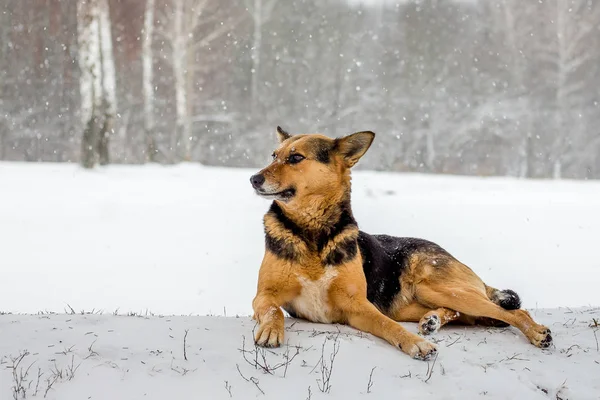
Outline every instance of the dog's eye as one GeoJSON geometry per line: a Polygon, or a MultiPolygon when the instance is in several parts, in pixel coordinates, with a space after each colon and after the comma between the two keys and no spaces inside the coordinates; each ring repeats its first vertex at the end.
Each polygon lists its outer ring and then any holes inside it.
{"type": "Polygon", "coordinates": [[[295,164],[300,162],[305,159],[305,157],[299,154],[293,154],[289,156],[288,161],[291,164],[295,164]]]}
{"type": "Polygon", "coordinates": [[[277,155],[274,153],[272,153],[272,158],[273,160],[277,158],[277,155]]]}

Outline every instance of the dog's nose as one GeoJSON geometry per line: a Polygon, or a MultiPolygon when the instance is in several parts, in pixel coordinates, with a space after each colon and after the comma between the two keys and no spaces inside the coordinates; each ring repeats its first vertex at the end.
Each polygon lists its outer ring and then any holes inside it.
{"type": "Polygon", "coordinates": [[[265,179],[264,175],[260,174],[256,174],[256,175],[251,176],[250,181],[252,185],[255,189],[257,189],[261,187],[265,181],[265,179]]]}

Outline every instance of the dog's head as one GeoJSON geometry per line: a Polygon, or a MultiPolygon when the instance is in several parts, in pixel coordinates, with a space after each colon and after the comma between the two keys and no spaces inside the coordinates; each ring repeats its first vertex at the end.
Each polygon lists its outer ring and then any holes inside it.
{"type": "Polygon", "coordinates": [[[333,139],[317,134],[291,135],[277,126],[277,134],[280,145],[272,154],[273,159],[272,163],[249,179],[257,194],[263,197],[280,201],[291,206],[295,204],[302,206],[305,201],[311,201],[315,199],[325,199],[342,194],[349,188],[349,171],[367,151],[376,135],[371,131],[359,132],[337,139],[333,139]]]}

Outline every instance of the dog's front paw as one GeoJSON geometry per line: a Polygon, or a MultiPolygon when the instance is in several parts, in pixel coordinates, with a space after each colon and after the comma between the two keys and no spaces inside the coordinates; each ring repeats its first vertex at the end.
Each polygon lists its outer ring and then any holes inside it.
{"type": "Polygon", "coordinates": [[[283,323],[280,324],[274,321],[272,321],[261,324],[256,332],[255,337],[255,343],[260,346],[267,347],[279,347],[283,343],[284,335],[284,327],[283,323]]]}
{"type": "Polygon", "coordinates": [[[434,344],[427,341],[416,335],[413,336],[409,342],[404,344],[400,346],[402,350],[410,356],[415,359],[422,360],[428,360],[434,357],[437,353],[437,346],[434,344]]]}
{"type": "Polygon", "coordinates": [[[421,334],[425,335],[429,335],[435,333],[439,330],[441,326],[441,322],[439,316],[435,314],[430,314],[432,315],[427,315],[422,318],[419,323],[419,330],[421,334]]]}
{"type": "Polygon", "coordinates": [[[410,349],[409,354],[412,358],[425,361],[430,359],[436,356],[437,352],[437,346],[434,344],[424,340],[418,342],[410,349]]]}

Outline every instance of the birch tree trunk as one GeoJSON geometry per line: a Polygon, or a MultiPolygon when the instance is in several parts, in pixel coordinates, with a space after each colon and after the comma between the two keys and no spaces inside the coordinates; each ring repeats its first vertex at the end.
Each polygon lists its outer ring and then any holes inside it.
{"type": "Polygon", "coordinates": [[[78,1],[77,5],[79,64],[81,70],[80,83],[81,109],[81,116],[84,128],[80,161],[83,167],[92,168],[97,161],[97,145],[100,128],[101,96],[102,92],[101,73],[99,22],[99,4],[97,0],[78,1]]]}
{"type": "Polygon", "coordinates": [[[253,0],[252,6],[247,0],[246,4],[251,12],[254,27],[253,32],[251,54],[252,65],[251,72],[251,108],[252,112],[258,111],[257,109],[259,98],[259,83],[261,67],[262,33],[262,26],[271,19],[272,12],[278,0],[253,0]]]}
{"type": "Polygon", "coordinates": [[[187,55],[188,50],[186,37],[184,35],[183,23],[184,11],[184,0],[175,0],[174,16],[174,24],[172,54],[172,64],[175,81],[176,113],[177,141],[176,145],[180,149],[179,153],[181,157],[189,159],[190,133],[190,129],[188,111],[186,87],[186,77],[187,55]]]}
{"type": "Polygon", "coordinates": [[[256,109],[256,104],[258,97],[258,83],[260,67],[260,57],[262,42],[262,26],[263,22],[262,18],[263,14],[262,5],[262,0],[254,0],[253,15],[254,28],[253,35],[253,42],[251,54],[252,65],[251,76],[251,111],[254,113],[256,109]]]}
{"type": "Polygon", "coordinates": [[[111,29],[111,22],[110,18],[108,0],[99,0],[100,5],[99,10],[100,55],[102,72],[102,89],[104,121],[97,141],[99,161],[100,165],[107,165],[109,162],[109,148],[110,136],[114,131],[114,119],[116,115],[117,104],[115,68],[111,29]]]}
{"type": "Polygon", "coordinates": [[[142,49],[143,79],[144,113],[144,127],[146,142],[146,160],[152,162],[156,162],[157,150],[154,134],[154,101],[153,78],[153,53],[152,49],[154,25],[155,0],[147,0],[144,18],[144,27],[142,49]]]}
{"type": "Polygon", "coordinates": [[[183,140],[182,157],[184,161],[191,161],[192,157],[192,149],[196,139],[193,135],[192,130],[192,121],[193,105],[194,81],[195,75],[193,70],[194,66],[194,52],[189,49],[186,44],[185,73],[186,106],[183,133],[183,140]]]}
{"type": "Polygon", "coordinates": [[[559,139],[555,139],[554,150],[553,179],[560,179],[562,174],[562,134],[564,127],[564,112],[566,107],[565,100],[565,93],[564,89],[566,84],[568,71],[566,67],[566,61],[567,57],[566,50],[566,39],[565,34],[566,22],[563,8],[561,6],[562,0],[557,0],[556,7],[556,20],[557,40],[558,46],[557,50],[558,54],[557,67],[557,77],[556,100],[557,107],[556,114],[557,135],[559,139]]]}

